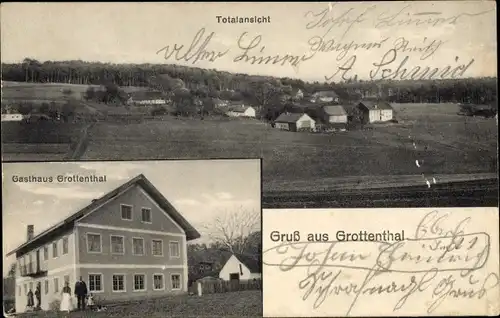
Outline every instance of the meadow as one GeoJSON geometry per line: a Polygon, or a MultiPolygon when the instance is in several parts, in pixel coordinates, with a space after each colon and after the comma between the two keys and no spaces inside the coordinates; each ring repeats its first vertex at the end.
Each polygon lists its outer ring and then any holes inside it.
{"type": "MultiPolygon", "coordinates": [[[[98,85],[84,85],[76,84],[54,83],[32,83],[20,82],[2,81],[2,100],[19,101],[37,101],[41,102],[62,101],[68,98],[79,100],[82,100],[85,93],[89,87],[93,87],[97,89],[101,87],[98,85]],[[65,90],[70,90],[71,94],[66,95],[62,92],[65,90]]],[[[123,90],[128,93],[140,90],[144,90],[147,88],[141,87],[123,87],[123,90]]]]}
{"type": "Polygon", "coordinates": [[[237,292],[210,294],[200,296],[175,296],[168,298],[161,298],[137,301],[109,306],[106,311],[98,312],[89,312],[91,311],[65,313],[57,312],[39,312],[23,314],[18,315],[18,317],[112,317],[155,317],[159,318],[170,317],[262,317],[262,291],[241,291],[237,292]]]}
{"type": "MultiPolygon", "coordinates": [[[[88,85],[52,84],[41,84],[2,82],[4,98],[63,101],[65,97],[62,91],[69,87],[73,93],[77,112],[104,115],[104,119],[98,121],[82,135],[83,124],[54,124],[48,131],[37,127],[35,133],[24,131],[35,128],[22,127],[17,123],[8,123],[2,128],[3,156],[4,160],[32,159],[44,160],[68,158],[81,139],[85,138],[84,148],[76,152],[79,158],[85,160],[105,159],[109,160],[183,158],[195,159],[204,158],[263,158],[264,191],[326,191],[339,188],[362,188],[392,185],[402,186],[422,184],[422,176],[457,181],[469,179],[475,176],[495,175],[497,170],[497,126],[494,118],[458,116],[459,108],[457,104],[393,104],[398,123],[372,125],[364,129],[326,134],[298,133],[276,130],[260,120],[215,117],[195,118],[179,118],[167,115],[160,118],[128,121],[108,120],[105,116],[131,113],[138,117],[142,117],[151,110],[145,107],[123,107],[92,103],[77,99],[87,89],[88,85]]],[[[145,88],[129,87],[129,91],[145,88]]]]}

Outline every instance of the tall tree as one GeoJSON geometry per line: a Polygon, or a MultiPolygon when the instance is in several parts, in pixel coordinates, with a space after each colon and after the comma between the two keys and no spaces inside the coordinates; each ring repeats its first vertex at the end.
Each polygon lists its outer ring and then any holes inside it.
{"type": "Polygon", "coordinates": [[[204,227],[207,232],[209,237],[215,242],[220,244],[232,253],[244,253],[251,245],[254,239],[250,234],[259,230],[261,222],[260,213],[254,210],[245,210],[244,208],[240,208],[235,211],[225,211],[204,227]]]}

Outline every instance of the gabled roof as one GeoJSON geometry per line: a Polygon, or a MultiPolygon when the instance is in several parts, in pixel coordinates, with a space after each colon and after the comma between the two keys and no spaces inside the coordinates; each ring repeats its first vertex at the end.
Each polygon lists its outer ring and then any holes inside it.
{"type": "Polygon", "coordinates": [[[257,257],[253,257],[248,255],[238,254],[233,254],[238,260],[248,268],[251,273],[261,273],[262,271],[262,264],[258,259],[257,257]]]}
{"type": "Polygon", "coordinates": [[[235,112],[239,112],[244,113],[247,109],[251,107],[252,106],[238,105],[231,105],[227,107],[227,111],[235,112]]]}
{"type": "Polygon", "coordinates": [[[143,174],[137,176],[98,199],[92,200],[92,203],[68,217],[59,223],[37,235],[31,240],[24,243],[20,246],[7,254],[6,256],[10,255],[34,245],[43,238],[51,234],[62,227],[73,226],[76,221],[108,201],[124,192],[134,185],[139,185],[145,190],[147,194],[151,196],[160,207],[185,231],[187,240],[193,240],[199,238],[201,235],[168,201],[153,185],[143,174]]]}
{"type": "Polygon", "coordinates": [[[389,103],[384,101],[372,101],[362,100],[358,105],[364,108],[369,110],[382,109],[391,110],[393,109],[389,103]]]}
{"type": "Polygon", "coordinates": [[[323,109],[326,114],[330,116],[343,116],[347,115],[347,114],[343,106],[339,105],[330,105],[326,106],[323,106],[323,109]]]}
{"type": "Polygon", "coordinates": [[[282,123],[295,123],[306,113],[282,113],[282,114],[277,117],[279,118],[276,118],[275,122],[282,123]]]}

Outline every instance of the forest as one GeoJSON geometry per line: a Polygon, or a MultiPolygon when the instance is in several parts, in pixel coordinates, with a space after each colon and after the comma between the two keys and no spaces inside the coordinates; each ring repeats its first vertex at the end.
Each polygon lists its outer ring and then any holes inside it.
{"type": "Polygon", "coordinates": [[[334,89],[343,102],[372,97],[383,98],[391,102],[406,103],[463,103],[489,105],[497,108],[497,79],[492,77],[439,80],[405,81],[357,81],[333,83],[306,82],[300,79],[282,78],[244,74],[170,64],[114,64],[95,62],[73,61],[49,61],[41,62],[27,57],[22,63],[2,64],[2,80],[33,83],[61,83],[91,85],[106,85],[146,87],[162,90],[171,94],[176,91],[181,95],[188,91],[189,95],[203,97],[218,97],[235,100],[245,100],[265,109],[277,106],[285,100],[281,96],[291,95],[294,89],[301,89],[305,96],[319,90],[334,89]]]}

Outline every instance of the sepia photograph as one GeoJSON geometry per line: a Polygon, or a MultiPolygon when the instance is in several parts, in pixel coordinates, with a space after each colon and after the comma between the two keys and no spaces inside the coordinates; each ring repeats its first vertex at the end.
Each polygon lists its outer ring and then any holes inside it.
{"type": "Polygon", "coordinates": [[[496,4],[491,1],[399,1],[385,2],[258,3],[2,3],[2,161],[263,158],[263,206],[267,208],[414,207],[435,206],[498,206],[498,158],[496,4]]]}
{"type": "Polygon", "coordinates": [[[2,163],[3,296],[4,315],[20,317],[134,317],[262,317],[261,236],[261,160],[243,160],[100,161],[84,162],[2,163]]]}

